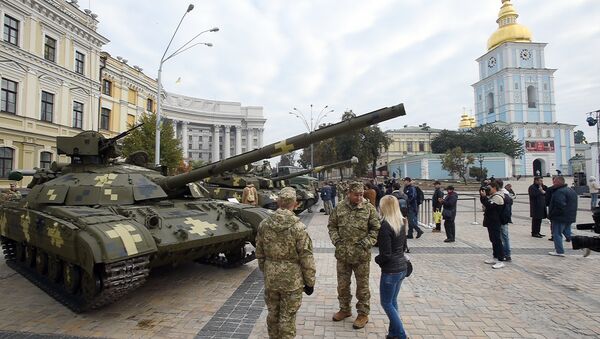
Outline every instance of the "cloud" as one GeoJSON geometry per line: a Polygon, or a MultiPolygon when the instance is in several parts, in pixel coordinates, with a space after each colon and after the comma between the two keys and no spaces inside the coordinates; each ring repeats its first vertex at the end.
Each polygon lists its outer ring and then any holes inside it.
{"type": "MultiPolygon", "coordinates": [[[[336,122],[346,108],[361,113],[402,102],[406,104],[407,116],[381,125],[385,128],[394,128],[426,122],[434,128],[457,128],[462,108],[473,109],[474,95],[471,85],[480,79],[475,59],[486,53],[487,38],[497,29],[496,18],[502,2],[473,0],[439,0],[434,3],[416,0],[347,1],[319,0],[290,1],[256,0],[252,1],[219,1],[195,2],[195,9],[187,15],[172,45],[179,46],[199,32],[217,26],[221,31],[202,35],[200,41],[212,42],[214,47],[197,46],[165,64],[163,75],[166,89],[202,98],[240,102],[244,105],[263,106],[267,121],[264,141],[268,143],[306,131],[304,126],[287,113],[295,106],[309,114],[311,104],[320,108],[326,105],[336,110],[323,121],[336,122]],[[174,85],[179,76],[183,81],[174,85]]],[[[520,15],[518,21],[532,30],[535,42],[546,42],[546,67],[559,69],[555,74],[557,116],[559,121],[584,125],[585,113],[599,108],[600,68],[596,55],[600,47],[600,26],[593,24],[600,15],[600,2],[593,0],[540,0],[516,1],[512,2],[520,15]]],[[[187,7],[188,1],[167,1],[103,0],[92,2],[92,10],[99,15],[99,31],[112,41],[104,48],[111,53],[129,59],[129,64],[142,66],[146,73],[154,77],[162,54],[178,22],[187,7]]],[[[593,129],[580,125],[590,138],[596,133],[593,129]]]]}

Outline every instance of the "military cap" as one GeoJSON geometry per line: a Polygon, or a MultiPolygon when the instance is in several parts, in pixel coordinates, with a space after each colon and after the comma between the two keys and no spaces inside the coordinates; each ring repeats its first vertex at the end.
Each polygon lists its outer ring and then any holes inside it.
{"type": "Polygon", "coordinates": [[[356,192],[364,192],[364,184],[361,182],[355,181],[357,182],[351,182],[349,185],[349,191],[356,192]]]}
{"type": "Polygon", "coordinates": [[[296,191],[294,188],[290,187],[286,187],[282,189],[281,189],[278,195],[278,198],[285,202],[289,202],[296,201],[296,191]]]}

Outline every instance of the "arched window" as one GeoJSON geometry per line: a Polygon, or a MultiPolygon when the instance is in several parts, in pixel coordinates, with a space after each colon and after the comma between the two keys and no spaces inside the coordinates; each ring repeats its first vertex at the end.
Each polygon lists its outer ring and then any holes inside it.
{"type": "Polygon", "coordinates": [[[40,168],[44,168],[49,169],[51,165],[52,161],[52,153],[50,152],[41,152],[40,155],[40,168]]]}
{"type": "Polygon", "coordinates": [[[537,93],[536,88],[532,85],[531,85],[527,87],[528,107],[529,108],[536,108],[537,106],[537,93]]]}
{"type": "Polygon", "coordinates": [[[487,107],[488,113],[494,113],[494,95],[491,91],[487,96],[487,107]]]}
{"type": "Polygon", "coordinates": [[[10,172],[12,171],[13,167],[13,162],[14,152],[12,148],[6,147],[0,147],[0,178],[7,178],[10,172]]]}

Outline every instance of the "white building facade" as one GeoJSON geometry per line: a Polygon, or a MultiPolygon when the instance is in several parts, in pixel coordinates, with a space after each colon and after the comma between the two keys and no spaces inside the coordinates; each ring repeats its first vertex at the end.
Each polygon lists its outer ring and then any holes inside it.
{"type": "Polygon", "coordinates": [[[184,159],[190,161],[201,160],[205,162],[212,162],[217,161],[252,150],[262,147],[263,143],[264,124],[266,120],[263,116],[263,108],[255,106],[243,106],[237,102],[232,102],[200,99],[171,93],[167,93],[163,100],[162,108],[164,113],[164,117],[172,120],[177,138],[181,140],[184,159]]]}
{"type": "Polygon", "coordinates": [[[532,42],[529,30],[516,22],[518,15],[510,0],[503,0],[498,19],[499,29],[488,39],[488,52],[476,60],[479,65],[479,81],[473,85],[475,101],[476,121],[478,126],[490,123],[494,123],[509,129],[523,144],[526,153],[519,159],[515,159],[513,171],[514,175],[537,175],[556,174],[557,170],[565,174],[570,174],[569,160],[575,155],[574,146],[574,125],[558,123],[555,106],[554,69],[546,68],[544,50],[547,44],[532,42]]]}

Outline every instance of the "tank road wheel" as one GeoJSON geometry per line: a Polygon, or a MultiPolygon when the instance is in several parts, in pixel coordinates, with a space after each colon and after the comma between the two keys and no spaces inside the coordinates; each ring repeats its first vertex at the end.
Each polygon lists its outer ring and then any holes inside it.
{"type": "Polygon", "coordinates": [[[72,264],[68,263],[63,263],[63,283],[66,290],[71,294],[75,294],[79,288],[81,280],[81,275],[80,271],[78,267],[72,264]]]}
{"type": "Polygon", "coordinates": [[[35,263],[36,271],[41,275],[46,275],[48,271],[48,257],[47,253],[46,253],[40,249],[37,249],[36,254],[36,258],[35,263]]]}
{"type": "Polygon", "coordinates": [[[88,272],[83,272],[81,280],[81,287],[84,300],[89,301],[93,300],[93,298],[97,296],[101,289],[101,282],[98,276],[95,273],[92,277],[88,272]]]}
{"type": "Polygon", "coordinates": [[[35,267],[36,261],[36,248],[30,245],[26,245],[25,256],[25,265],[30,268],[31,268],[35,267]]]}
{"type": "Polygon", "coordinates": [[[235,265],[239,262],[241,264],[243,259],[245,255],[245,251],[244,246],[240,248],[236,249],[226,252],[225,255],[227,262],[228,265],[235,265]]]}
{"type": "Polygon", "coordinates": [[[48,266],[47,270],[48,272],[48,277],[52,282],[56,283],[60,282],[60,280],[62,276],[62,265],[61,261],[57,258],[52,255],[48,257],[48,266]]]}

